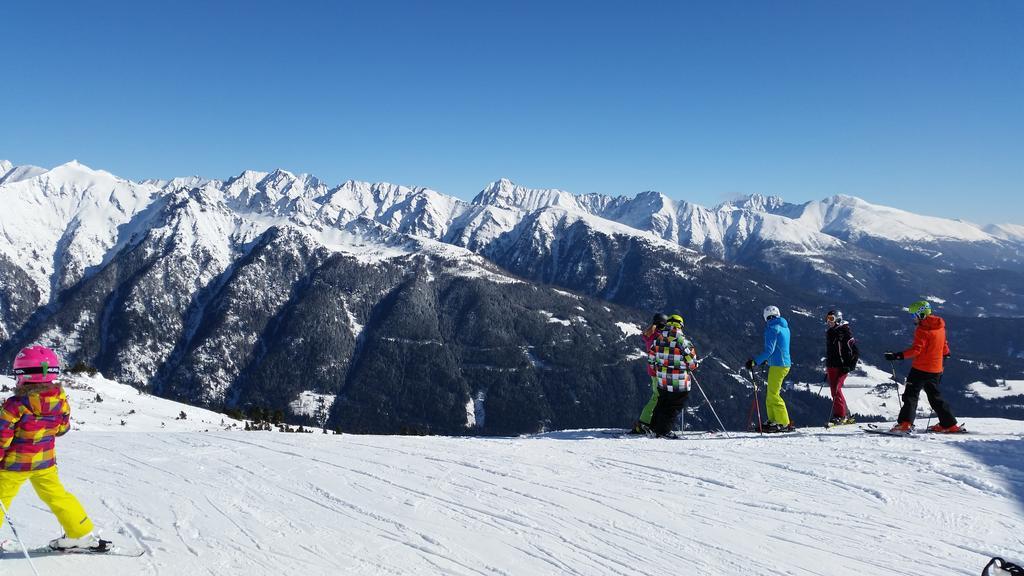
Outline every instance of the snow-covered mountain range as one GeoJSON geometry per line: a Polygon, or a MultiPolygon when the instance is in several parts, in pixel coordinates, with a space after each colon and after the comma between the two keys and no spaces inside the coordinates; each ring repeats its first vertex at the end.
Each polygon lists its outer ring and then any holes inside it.
{"type": "Polygon", "coordinates": [[[865,267],[875,263],[885,243],[906,252],[899,260],[912,262],[915,255],[950,274],[960,268],[988,268],[994,263],[1013,269],[1021,266],[1024,226],[1009,224],[980,227],[971,223],[918,215],[842,195],[794,206],[777,197],[754,196],[708,208],[648,191],[632,197],[572,194],[561,190],[524,188],[504,179],[494,182],[469,202],[428,189],[350,181],[332,188],[313,176],[278,170],[270,173],[247,171],[225,182],[196,177],[132,182],[73,161],[50,170],[29,166],[14,166],[5,161],[0,167],[0,189],[7,207],[2,223],[6,241],[0,244],[0,252],[31,276],[44,304],[54,290],[66,289],[84,277],[87,268],[98,266],[140,230],[147,230],[160,208],[185,190],[203,196],[207,202],[226,206],[231,222],[196,221],[196,226],[213,225],[211,229],[196,228],[197,235],[232,236],[231,244],[244,244],[273,224],[291,224],[318,235],[320,242],[337,250],[352,245],[353,228],[365,231],[360,221],[372,221],[395,233],[431,239],[485,254],[499,250],[531,227],[535,233],[554,237],[554,228],[580,221],[601,232],[659,239],[730,262],[757,267],[758,261],[776,271],[771,258],[798,259],[815,263],[823,274],[839,275],[843,263],[861,258],[865,267]],[[947,255],[940,247],[956,245],[947,255]]]}
{"type": "MultiPolygon", "coordinates": [[[[726,372],[739,365],[759,339],[759,310],[768,300],[794,312],[794,330],[818,331],[814,316],[837,303],[861,313],[862,332],[906,339],[908,328],[887,313],[925,295],[948,313],[962,315],[960,344],[978,379],[1018,378],[1023,344],[1009,326],[1024,305],[1023,243],[1012,224],[984,229],[971,224],[922,216],[839,196],[798,206],[758,195],[708,208],[649,192],[619,197],[530,189],[499,179],[469,202],[425,188],[350,181],[332,187],[312,175],[248,171],[225,181],[197,177],[133,182],[73,161],[50,170],[0,163],[0,350],[6,357],[29,340],[55,344],[69,359],[97,366],[106,374],[156,393],[216,408],[291,405],[305,391],[335,397],[331,421],[357,430],[459,430],[469,426],[496,433],[606,423],[626,417],[644,394],[642,365],[620,324],[641,322],[652,310],[682,310],[696,335],[713,344],[726,372]],[[413,389],[427,405],[417,406],[399,400],[413,389]]],[[[802,352],[810,369],[816,346],[802,352]]]]}

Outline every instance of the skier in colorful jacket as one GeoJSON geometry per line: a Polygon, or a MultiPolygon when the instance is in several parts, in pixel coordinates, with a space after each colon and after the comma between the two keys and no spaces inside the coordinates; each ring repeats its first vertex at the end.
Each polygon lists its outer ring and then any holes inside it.
{"type": "Polygon", "coordinates": [[[764,350],[755,357],[747,358],[746,367],[750,370],[766,362],[769,366],[765,404],[768,420],[762,427],[765,432],[791,431],[796,428],[791,423],[785,403],[781,396],[782,385],[791,368],[790,349],[790,330],[788,324],[776,306],[770,305],[763,309],[763,317],[766,323],[764,333],[764,350]]]}
{"type": "MultiPolygon", "coordinates": [[[[647,362],[647,373],[650,380],[651,390],[651,396],[631,430],[630,434],[644,434],[653,433],[650,427],[654,409],[657,404],[659,393],[659,388],[657,383],[655,367],[652,363],[647,362]]],[[[663,328],[669,317],[661,312],[653,316],[651,323],[642,333],[643,349],[645,356],[649,354],[649,350],[654,343],[658,334],[663,328]]]]}
{"type": "Polygon", "coordinates": [[[668,319],[656,337],[648,352],[649,362],[655,369],[655,383],[658,389],[656,402],[652,413],[650,427],[656,436],[674,438],[671,428],[673,423],[685,407],[690,389],[691,378],[690,373],[699,367],[696,348],[683,332],[684,320],[679,314],[672,314],[668,319]]]}
{"type": "Polygon", "coordinates": [[[913,303],[907,309],[910,313],[916,326],[913,343],[908,349],[898,352],[886,352],[884,356],[889,361],[913,358],[912,367],[907,377],[905,390],[903,396],[903,405],[893,431],[910,431],[913,427],[920,394],[923,388],[931,407],[938,417],[939,423],[928,428],[934,432],[960,432],[961,429],[948,404],[942,397],[939,388],[943,372],[943,360],[950,355],[946,334],[944,320],[933,313],[930,302],[922,300],[913,303]]]}
{"type": "Polygon", "coordinates": [[[842,311],[837,310],[829,310],[825,317],[826,327],[826,378],[829,384],[833,401],[830,423],[834,425],[852,423],[847,404],[842,389],[849,372],[855,369],[859,356],[859,351],[849,323],[843,319],[842,311]]]}
{"type": "MultiPolygon", "coordinates": [[[[58,549],[77,548],[93,548],[99,545],[99,539],[93,535],[93,524],[76,497],[65,489],[58,476],[55,452],[55,438],[69,431],[70,410],[67,398],[60,384],[56,381],[60,374],[60,359],[55,353],[47,347],[37,345],[22,349],[13,361],[17,385],[13,395],[4,402],[0,411],[0,498],[7,509],[23,484],[27,481],[31,483],[38,496],[53,512],[64,531],[63,537],[51,541],[51,547],[58,549]]],[[[0,523],[4,517],[0,509],[0,523]]]]}

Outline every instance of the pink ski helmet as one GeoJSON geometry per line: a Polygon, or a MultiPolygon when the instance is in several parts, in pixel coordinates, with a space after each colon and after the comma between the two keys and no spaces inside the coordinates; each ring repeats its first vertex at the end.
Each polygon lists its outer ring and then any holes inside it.
{"type": "Polygon", "coordinates": [[[29,383],[47,383],[52,382],[60,376],[60,359],[54,351],[44,346],[34,345],[22,349],[14,359],[14,372],[18,384],[29,383]]]}

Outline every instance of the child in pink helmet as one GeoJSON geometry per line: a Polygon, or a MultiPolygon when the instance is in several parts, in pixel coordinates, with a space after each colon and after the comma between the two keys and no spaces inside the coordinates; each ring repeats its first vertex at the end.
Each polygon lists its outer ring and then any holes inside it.
{"type": "MultiPolygon", "coordinates": [[[[64,530],[64,536],[51,541],[50,546],[55,549],[87,548],[92,549],[103,549],[106,544],[93,534],[93,524],[76,497],[65,489],[58,477],[55,455],[55,437],[68,432],[70,410],[66,395],[57,379],[60,374],[60,358],[47,347],[37,345],[22,349],[13,361],[17,385],[14,394],[4,402],[0,411],[0,497],[7,508],[25,481],[30,482],[41,500],[49,506],[64,530]]],[[[0,523],[4,519],[0,512],[0,523]]]]}

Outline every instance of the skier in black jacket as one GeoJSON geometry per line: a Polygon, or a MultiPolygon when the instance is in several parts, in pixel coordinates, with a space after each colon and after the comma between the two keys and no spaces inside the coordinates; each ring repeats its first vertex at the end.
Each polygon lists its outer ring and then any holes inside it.
{"type": "Polygon", "coordinates": [[[843,320],[841,310],[829,310],[825,318],[827,327],[826,336],[826,377],[829,384],[833,400],[832,413],[830,424],[835,425],[853,423],[853,419],[850,415],[842,389],[849,372],[855,369],[859,356],[858,348],[849,323],[843,320]]]}

